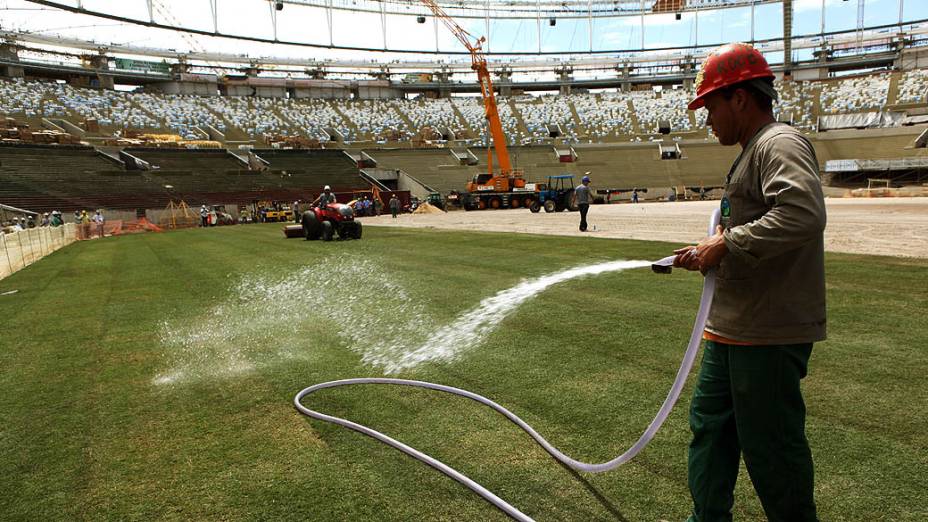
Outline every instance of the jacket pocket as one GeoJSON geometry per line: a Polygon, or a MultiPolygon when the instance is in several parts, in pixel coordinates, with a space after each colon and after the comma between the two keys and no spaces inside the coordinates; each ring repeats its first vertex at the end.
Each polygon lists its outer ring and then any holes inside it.
{"type": "Polygon", "coordinates": [[[760,323],[766,321],[765,317],[769,312],[770,297],[757,278],[748,277],[735,279],[718,277],[710,315],[712,326],[728,332],[737,333],[751,332],[760,323]]]}

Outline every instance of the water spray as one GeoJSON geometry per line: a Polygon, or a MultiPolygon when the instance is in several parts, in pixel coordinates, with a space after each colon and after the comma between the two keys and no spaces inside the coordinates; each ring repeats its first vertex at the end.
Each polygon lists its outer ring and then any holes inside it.
{"type": "MultiPolygon", "coordinates": [[[[694,363],[701,340],[715,287],[715,270],[709,270],[705,277],[700,304],[687,348],[674,381],[668,394],[654,418],[639,438],[628,450],[611,460],[601,463],[585,463],[567,456],[552,445],[520,418],[502,406],[485,397],[459,388],[420,381],[389,378],[360,378],[339,380],[320,383],[301,390],[294,398],[294,405],[299,412],[312,418],[344,426],[379,440],[431,466],[469,488],[515,520],[529,522],[534,520],[471,479],[436,459],[380,432],[345,419],[324,414],[305,407],[301,402],[304,397],[322,389],[361,384],[384,384],[416,387],[440,391],[468,398],[492,408],[521,428],[558,461],[575,470],[592,473],[602,473],[613,469],[631,460],[651,441],[668,416],[679,397],[694,363]]],[[[671,273],[675,255],[651,263],[652,270],[657,273],[671,273]]],[[[715,209],[710,220],[707,235],[712,235],[719,221],[719,211],[715,209]]]]}

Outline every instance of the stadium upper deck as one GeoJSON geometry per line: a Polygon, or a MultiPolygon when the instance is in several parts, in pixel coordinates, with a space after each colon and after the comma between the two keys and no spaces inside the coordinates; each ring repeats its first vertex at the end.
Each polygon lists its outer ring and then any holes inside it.
{"type": "MultiPolygon", "coordinates": [[[[337,99],[301,99],[224,96],[173,95],[154,92],[126,92],[74,87],[64,83],[15,79],[0,82],[0,114],[40,124],[42,118],[65,119],[75,125],[94,119],[101,129],[97,136],[121,135],[127,129],[174,132],[190,140],[220,136],[229,141],[264,141],[267,136],[303,136],[328,141],[339,135],[347,142],[391,142],[411,140],[428,128],[464,140],[482,140],[484,123],[482,103],[475,97],[349,100],[337,99]]],[[[618,90],[589,94],[501,97],[500,117],[511,144],[545,143],[557,139],[569,143],[632,141],[646,139],[667,126],[673,134],[705,136],[704,113],[686,111],[686,103],[693,91],[679,86],[658,91],[652,90],[624,92],[618,90]]],[[[928,102],[928,71],[918,69],[904,72],[879,73],[821,81],[777,81],[782,100],[776,106],[778,116],[809,132],[842,127],[835,115],[897,113],[928,102]]],[[[903,117],[870,119],[864,124],[851,122],[844,126],[893,126],[912,122],[903,117]]]]}

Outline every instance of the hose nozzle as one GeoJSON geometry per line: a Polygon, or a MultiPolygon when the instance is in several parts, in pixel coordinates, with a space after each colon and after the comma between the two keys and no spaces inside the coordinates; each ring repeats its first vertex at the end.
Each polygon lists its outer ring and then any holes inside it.
{"type": "Polygon", "coordinates": [[[672,255],[667,257],[666,257],[652,263],[651,267],[653,272],[661,274],[667,274],[671,273],[676,255],[672,255]]]}

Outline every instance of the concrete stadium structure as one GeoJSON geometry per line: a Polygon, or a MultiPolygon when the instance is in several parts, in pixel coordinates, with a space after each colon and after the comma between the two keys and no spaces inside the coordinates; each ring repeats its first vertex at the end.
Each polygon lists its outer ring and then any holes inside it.
{"type": "MultiPolygon", "coordinates": [[[[0,150],[3,202],[42,210],[61,207],[154,208],[180,196],[199,203],[309,197],[327,183],[351,192],[372,187],[407,191],[417,196],[461,190],[469,179],[485,170],[487,140],[480,100],[460,95],[477,90],[465,61],[411,60],[387,63],[345,59],[324,61],[248,57],[209,51],[184,52],[4,30],[0,56],[0,114],[32,129],[47,129],[71,135],[82,147],[18,145],[14,139],[0,150]],[[135,132],[177,135],[194,143],[207,140],[220,150],[159,150],[120,145],[117,139],[135,132]],[[289,137],[326,150],[286,152],[289,137]],[[396,78],[410,71],[428,71],[427,78],[411,82],[396,78]],[[165,63],[127,60],[129,55],[165,63]],[[79,159],[80,170],[66,167],[79,159]]],[[[553,60],[540,52],[494,63],[501,117],[515,167],[524,169],[527,181],[541,181],[554,174],[591,172],[598,189],[650,188],[649,197],[663,197],[671,187],[717,187],[738,151],[720,147],[705,127],[704,114],[685,111],[700,60],[710,48],[639,49],[619,56],[593,52],[553,60]],[[534,69],[556,74],[558,80],[518,80],[534,69]],[[591,80],[573,74],[589,70],[612,71],[610,78],[591,80]],[[530,91],[556,91],[558,95],[528,96],[530,91]]],[[[805,131],[814,144],[827,182],[840,188],[865,185],[868,177],[890,178],[897,183],[921,183],[924,170],[917,161],[890,168],[891,161],[926,158],[925,140],[920,138],[928,120],[928,23],[904,19],[901,0],[898,24],[867,27],[860,11],[857,30],[826,33],[823,1],[821,35],[792,35],[792,1],[746,0],[677,3],[672,10],[699,18],[700,9],[750,8],[770,4],[782,4],[783,35],[753,42],[766,53],[784,57],[774,68],[781,97],[776,116],[805,131]],[[829,162],[868,160],[873,173],[830,166],[829,162]],[[812,52],[808,59],[792,59],[797,49],[812,52]]],[[[171,26],[43,1],[33,3],[95,17],[194,34],[198,31],[181,23],[171,26]]],[[[627,16],[648,16],[664,9],[635,2],[627,16]]],[[[491,10],[503,18],[520,15],[494,3],[491,10]]],[[[288,10],[313,3],[286,2],[288,10]]]]}

